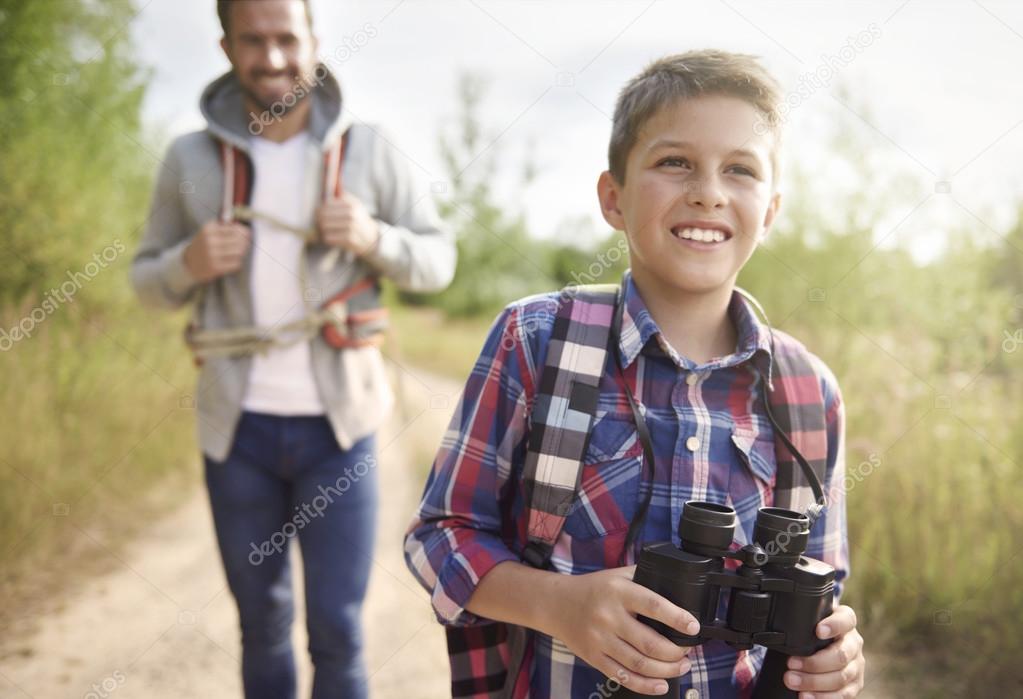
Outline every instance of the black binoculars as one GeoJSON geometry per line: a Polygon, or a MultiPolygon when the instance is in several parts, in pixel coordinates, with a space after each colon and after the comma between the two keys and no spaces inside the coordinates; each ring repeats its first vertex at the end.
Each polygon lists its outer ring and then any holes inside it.
{"type": "MultiPolygon", "coordinates": [[[[760,508],[756,518],[752,543],[731,551],[737,515],[731,507],[710,502],[690,501],[684,505],[678,528],[680,548],[669,541],[645,545],[638,560],[634,582],[650,589],[693,614],[701,624],[699,634],[691,636],[640,615],[641,620],[680,646],[696,646],[711,640],[721,640],[737,650],[751,649],[755,645],[766,646],[768,652],[753,695],[755,699],[795,698],[798,693],[786,688],[782,681],[788,655],[808,656],[832,642],[816,638],[816,625],[832,611],[835,569],[824,562],[803,556],[809,537],[811,522],[805,514],[783,508],[760,508]],[[729,590],[726,619],[716,618],[722,589],[729,590]],[[738,560],[741,564],[734,572],[725,570],[724,559],[738,560]]],[[[679,698],[679,678],[670,679],[668,697],[679,698]]],[[[618,697],[644,697],[621,686],[614,695],[618,697]]]]}

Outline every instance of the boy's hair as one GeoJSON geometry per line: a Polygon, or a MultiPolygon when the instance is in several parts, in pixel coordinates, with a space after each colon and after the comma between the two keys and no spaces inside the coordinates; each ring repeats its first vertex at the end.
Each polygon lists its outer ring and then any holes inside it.
{"type": "MultiPolygon", "coordinates": [[[[231,5],[244,0],[217,0],[216,4],[218,17],[225,37],[229,36],[231,5]]],[[[311,9],[309,0],[303,0],[307,19],[310,29],[312,29],[312,22],[311,9]]]]}
{"type": "Polygon", "coordinates": [[[757,133],[772,132],[774,139],[770,157],[773,181],[776,187],[779,170],[778,154],[781,137],[781,115],[782,91],[777,81],[758,61],[756,56],[709,49],[666,56],[655,61],[627,83],[620,93],[616,104],[608,155],[610,173],[619,184],[625,184],[626,162],[642,128],[660,109],[682,100],[707,95],[723,95],[742,99],[757,109],[763,121],[755,126],[757,133]]]}

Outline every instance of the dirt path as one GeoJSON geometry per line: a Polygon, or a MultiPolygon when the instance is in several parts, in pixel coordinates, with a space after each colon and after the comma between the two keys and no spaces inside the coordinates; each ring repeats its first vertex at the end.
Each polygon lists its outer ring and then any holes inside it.
{"type": "MultiPolygon", "coordinates": [[[[113,697],[120,698],[240,697],[239,646],[236,611],[219,560],[204,489],[197,483],[179,510],[155,524],[118,554],[113,572],[81,583],[65,601],[54,603],[42,619],[26,620],[24,628],[5,629],[0,644],[0,698],[113,697]]],[[[448,692],[447,659],[442,629],[434,620],[426,594],[408,573],[402,556],[402,537],[422,488],[423,459],[435,451],[460,389],[454,382],[416,372],[403,374],[406,415],[396,415],[380,436],[381,506],[378,517],[378,542],[364,615],[373,699],[441,698],[448,692]]],[[[312,671],[304,650],[307,642],[303,623],[295,622],[294,643],[299,664],[300,696],[308,696],[312,671]]],[[[299,596],[296,620],[305,619],[299,596]]],[[[99,544],[96,555],[114,556],[99,544]]],[[[296,594],[301,595],[301,580],[295,579],[296,594]]],[[[301,572],[299,560],[292,569],[301,572]]]]}

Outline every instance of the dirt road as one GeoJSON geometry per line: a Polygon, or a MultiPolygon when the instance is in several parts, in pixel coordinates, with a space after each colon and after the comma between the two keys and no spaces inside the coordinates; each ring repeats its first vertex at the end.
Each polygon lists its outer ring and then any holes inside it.
{"type": "MultiPolygon", "coordinates": [[[[0,698],[45,699],[60,697],[165,699],[187,697],[240,697],[238,618],[218,556],[205,491],[197,479],[182,506],[115,554],[98,540],[89,543],[99,554],[116,557],[112,572],[76,585],[68,599],[51,604],[42,619],[25,620],[23,628],[6,629],[0,642],[0,698]]],[[[422,489],[423,458],[429,459],[450,416],[460,387],[456,383],[418,372],[403,372],[404,414],[396,414],[380,437],[381,506],[378,517],[378,542],[364,614],[373,698],[443,698],[448,690],[447,658],[442,630],[433,617],[426,594],[408,573],[402,555],[402,537],[422,489]]],[[[304,651],[306,643],[305,627],[296,621],[293,639],[299,666],[301,696],[308,696],[312,670],[304,651]]],[[[301,595],[301,580],[295,579],[295,592],[301,595]]],[[[304,619],[300,598],[296,619],[304,619]]],[[[293,569],[300,574],[301,564],[296,558],[293,569]]]]}

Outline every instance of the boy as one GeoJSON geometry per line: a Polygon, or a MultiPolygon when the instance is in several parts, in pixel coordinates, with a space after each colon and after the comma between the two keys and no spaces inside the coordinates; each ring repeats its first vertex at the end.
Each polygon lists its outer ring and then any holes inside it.
{"type": "MultiPolygon", "coordinates": [[[[603,215],[629,242],[631,271],[623,278],[624,308],[620,333],[611,339],[576,495],[546,571],[521,562],[526,538],[522,470],[537,380],[552,341],[554,294],[528,298],[508,306],[492,328],[433,467],[418,514],[406,537],[406,557],[411,571],[430,592],[438,619],[452,629],[479,627],[481,636],[504,634],[502,622],[533,630],[520,668],[487,667],[449,630],[454,695],[577,698],[609,696],[616,683],[643,694],[665,694],[668,679],[681,675],[684,698],[748,696],[764,658],[763,647],[739,652],[716,640],[691,649],[677,647],[635,619],[638,613],[693,635],[700,625],[691,614],[632,581],[635,560],[644,543],[672,540],[684,501],[709,500],[735,507],[739,520],[736,540],[750,541],[757,508],[771,505],[776,473],[773,431],[758,398],[772,350],[766,330],[734,287],[737,275],[775,219],[781,199],[777,189],[780,89],[752,56],[715,51],[698,51],[659,59],[626,85],[617,102],[609,151],[609,169],[598,178],[598,195],[603,215]],[[643,472],[643,453],[625,388],[643,408],[654,451],[653,477],[643,472]],[[643,494],[651,494],[639,537],[626,534],[643,494]]],[[[864,660],[854,612],[836,603],[849,568],[842,483],[844,414],[839,389],[831,372],[792,338],[776,331],[776,350],[809,358],[826,416],[826,487],[831,503],[814,527],[806,553],[836,568],[835,610],[816,627],[817,636],[836,641],[809,658],[791,658],[783,681],[803,698],[854,697],[863,686],[864,660]]]]}

